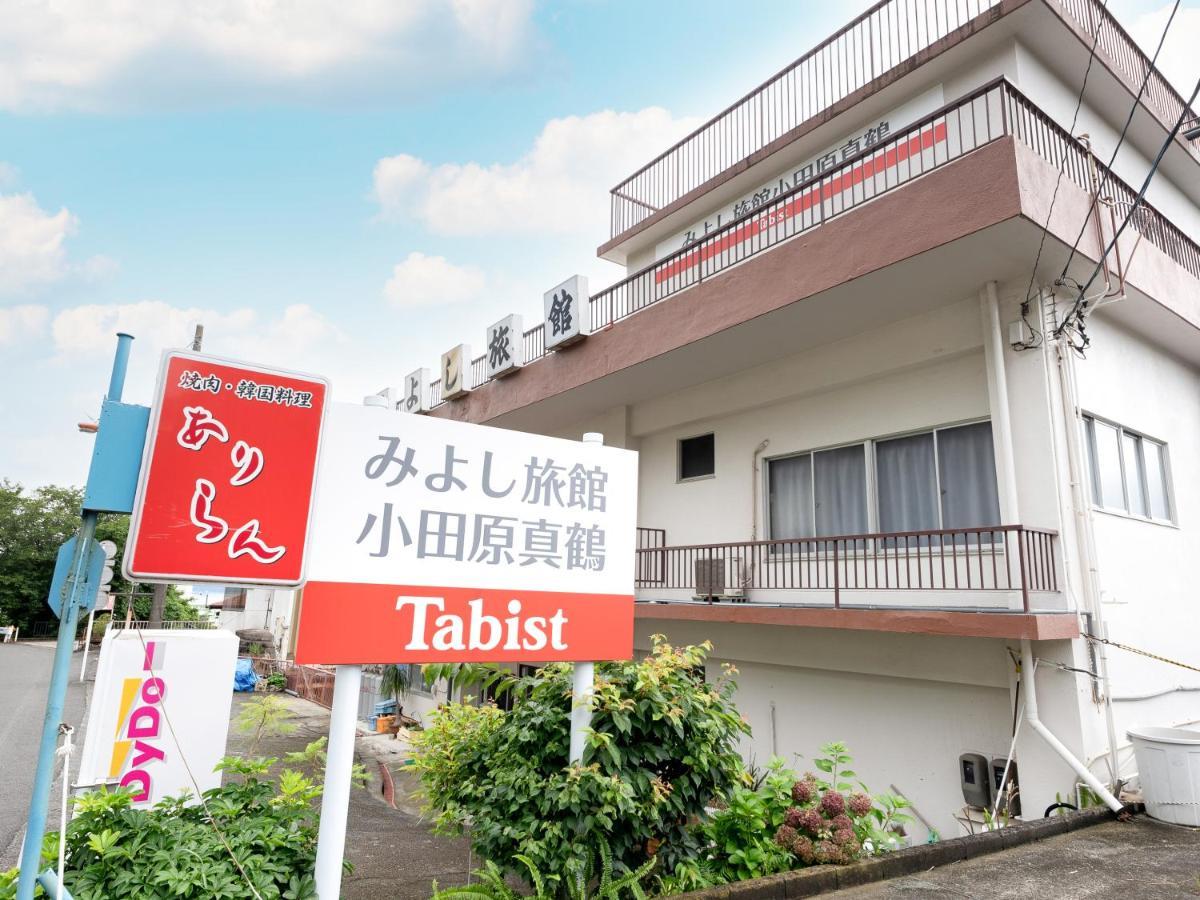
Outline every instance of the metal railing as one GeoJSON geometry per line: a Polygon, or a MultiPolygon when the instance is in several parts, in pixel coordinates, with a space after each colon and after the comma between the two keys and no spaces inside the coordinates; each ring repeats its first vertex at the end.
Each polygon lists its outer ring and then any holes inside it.
{"type": "Polygon", "coordinates": [[[819,591],[831,593],[833,607],[840,608],[842,591],[1020,592],[1023,610],[1030,611],[1030,593],[1057,593],[1056,532],[1014,525],[692,545],[638,548],[635,588],[690,591],[698,599],[746,598],[750,590],[819,591]]]}
{"type": "MultiPolygon", "coordinates": [[[[1002,0],[883,0],[658,156],[611,190],[611,237],[616,237],[760,151],[803,124],[961,28],[970,26],[1002,0]]],[[[1129,80],[1139,85],[1151,63],[1099,0],[1045,0],[1077,24],[1088,40],[1095,40],[1098,47],[1129,80]]],[[[1166,122],[1173,125],[1186,103],[1157,70],[1152,71],[1143,101],[1166,122]]]]}
{"type": "MultiPolygon", "coordinates": [[[[686,247],[672,253],[589,298],[592,329],[602,329],[699,283],[1004,137],[1012,136],[1052,165],[1063,166],[1065,174],[1080,187],[1090,191],[1088,149],[1002,77],[945,106],[875,146],[849,157],[834,167],[791,188],[686,247]]],[[[1143,203],[1146,212],[1130,224],[1149,242],[1196,277],[1200,279],[1200,246],[1149,204],[1143,203]]],[[[1119,205],[1132,203],[1138,192],[1109,171],[1106,190],[1119,205]]],[[[545,354],[541,323],[524,333],[527,364],[545,354]]],[[[471,361],[475,386],[486,382],[485,356],[471,361]]],[[[1095,167],[1102,177],[1107,170],[1098,160],[1095,167]]],[[[440,401],[440,384],[435,382],[435,395],[440,401]]]]}
{"type": "Polygon", "coordinates": [[[1152,67],[1149,59],[1130,36],[1099,0],[1052,0],[1051,5],[1056,5],[1080,26],[1089,40],[1095,40],[1099,52],[1106,56],[1123,76],[1135,85],[1140,85],[1149,71],[1146,87],[1140,101],[1153,111],[1164,124],[1171,126],[1189,109],[1184,99],[1158,70],[1152,67]]]}

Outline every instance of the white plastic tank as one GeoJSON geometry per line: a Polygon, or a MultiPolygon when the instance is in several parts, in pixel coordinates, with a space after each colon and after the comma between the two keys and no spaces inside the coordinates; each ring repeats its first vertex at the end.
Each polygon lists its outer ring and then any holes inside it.
{"type": "Polygon", "coordinates": [[[1200,827],[1200,732],[1179,728],[1147,727],[1127,732],[1133,746],[1147,814],[1156,819],[1185,826],[1200,827]]]}

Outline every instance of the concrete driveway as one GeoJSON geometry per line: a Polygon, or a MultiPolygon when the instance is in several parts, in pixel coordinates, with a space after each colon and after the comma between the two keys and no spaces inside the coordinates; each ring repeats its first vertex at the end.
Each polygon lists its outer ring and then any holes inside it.
{"type": "Polygon", "coordinates": [[[1053,898],[1057,900],[1129,900],[1173,900],[1200,895],[1200,830],[1164,824],[1142,815],[1127,823],[1112,821],[985,856],[936,868],[927,872],[828,894],[841,900],[910,900],[917,898],[970,898],[974,900],[1001,900],[1005,898],[1053,898]]]}

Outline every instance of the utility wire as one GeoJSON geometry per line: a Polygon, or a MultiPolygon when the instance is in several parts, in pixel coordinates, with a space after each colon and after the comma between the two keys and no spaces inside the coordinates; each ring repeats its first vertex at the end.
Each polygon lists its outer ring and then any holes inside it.
{"type": "Polygon", "coordinates": [[[1109,243],[1103,250],[1097,263],[1087,281],[1079,287],[1079,293],[1071,310],[1055,330],[1055,336],[1059,337],[1077,318],[1081,326],[1087,304],[1086,293],[1099,274],[1108,255],[1116,245],[1121,235],[1142,203],[1146,192],[1162,160],[1185,121],[1189,118],[1191,105],[1200,93],[1200,80],[1198,80],[1178,119],[1160,148],[1144,180],[1137,196],[1109,243]]]}
{"type": "MultiPolygon", "coordinates": [[[[1022,305],[1022,316],[1028,315],[1028,309],[1033,293],[1033,286],[1047,236],[1049,224],[1059,191],[1064,173],[1068,156],[1067,149],[1064,147],[1050,204],[1042,232],[1027,288],[1026,298],[1022,305]]],[[[1073,136],[1086,90],[1089,75],[1095,59],[1101,29],[1097,26],[1088,59],[1068,133],[1073,136]]],[[[1106,11],[1108,0],[1104,0],[1102,7],[1106,11]]]]}
{"type": "Polygon", "coordinates": [[[1057,283],[1062,283],[1066,277],[1067,272],[1087,227],[1087,223],[1109,179],[1118,153],[1133,119],[1151,75],[1156,71],[1155,65],[1180,5],[1180,0],[1176,0],[1171,11],[1138,91],[1130,108],[1129,112],[1087,213],[1084,218],[1057,283]]]}

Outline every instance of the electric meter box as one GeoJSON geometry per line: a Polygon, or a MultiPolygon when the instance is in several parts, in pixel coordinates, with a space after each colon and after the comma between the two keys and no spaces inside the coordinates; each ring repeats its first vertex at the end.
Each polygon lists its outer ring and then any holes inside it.
{"type": "Polygon", "coordinates": [[[959,757],[961,785],[964,799],[968,807],[989,808],[992,794],[991,785],[991,772],[989,759],[984,754],[967,752],[959,757]]]}
{"type": "Polygon", "coordinates": [[[1000,795],[999,811],[1005,811],[1011,816],[1019,816],[1021,812],[1019,792],[1019,781],[1017,764],[1015,760],[1008,764],[1008,777],[1004,779],[1006,758],[993,758],[992,763],[993,780],[992,785],[993,796],[1000,795]],[[1001,795],[1002,782],[1005,782],[1003,791],[1001,795]]]}

